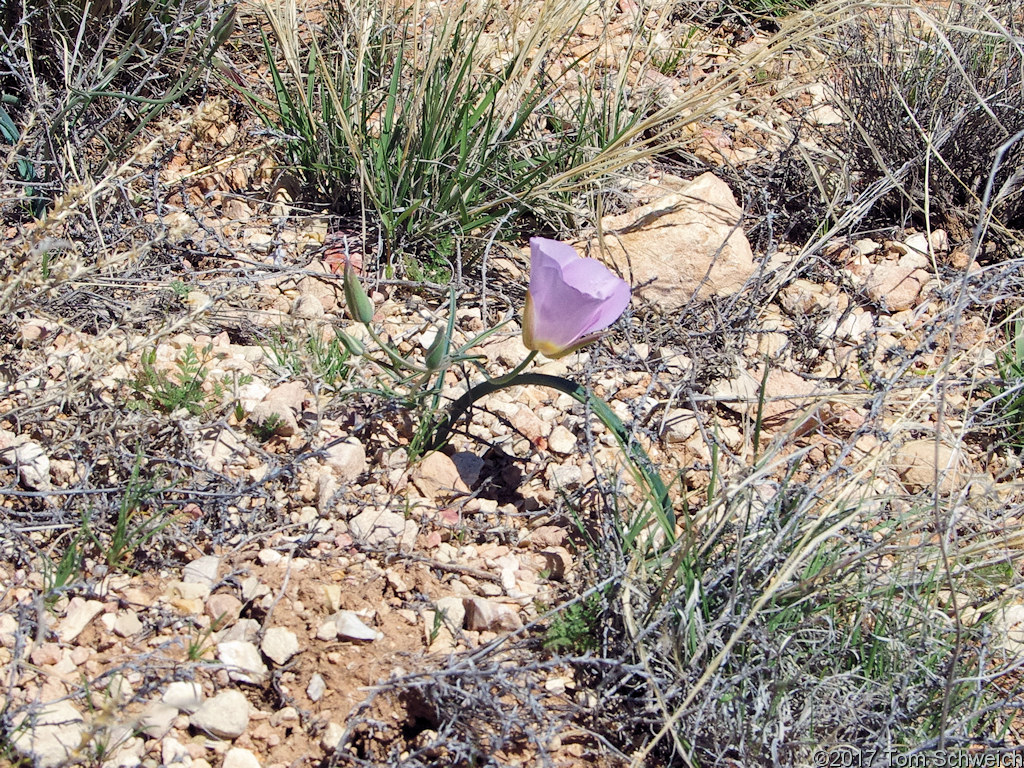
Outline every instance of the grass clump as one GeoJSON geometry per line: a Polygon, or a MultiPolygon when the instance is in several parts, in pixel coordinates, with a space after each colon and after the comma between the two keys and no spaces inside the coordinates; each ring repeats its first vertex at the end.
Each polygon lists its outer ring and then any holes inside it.
{"type": "Polygon", "coordinates": [[[967,239],[967,229],[991,206],[993,228],[1003,233],[1024,223],[1024,203],[1017,171],[1024,160],[1024,84],[1019,3],[980,4],[958,0],[945,9],[881,4],[866,16],[853,17],[841,38],[842,50],[837,50],[838,94],[850,118],[846,152],[854,193],[862,193],[880,179],[888,179],[891,190],[868,202],[875,221],[894,219],[904,225],[945,227],[958,240],[967,239]]]}
{"type": "Polygon", "coordinates": [[[642,139],[641,124],[646,120],[672,120],[678,111],[656,117],[652,100],[627,96],[623,74],[597,76],[586,60],[568,52],[567,43],[586,9],[580,2],[544,6],[534,21],[520,19],[521,7],[507,12],[490,2],[476,8],[460,3],[415,19],[409,11],[377,3],[360,3],[328,13],[327,35],[304,46],[282,18],[271,15],[276,47],[265,41],[274,81],[275,101],[258,103],[265,117],[282,128],[289,161],[303,177],[311,194],[342,209],[371,211],[389,260],[401,253],[451,259],[455,242],[472,235],[498,233],[504,237],[567,228],[577,221],[583,198],[598,188],[608,172],[631,162],[642,139]]]}
{"type": "Polygon", "coordinates": [[[138,0],[130,3],[67,1],[55,2],[2,0],[0,10],[0,134],[12,147],[0,169],[0,181],[10,202],[17,202],[38,216],[50,202],[74,186],[93,184],[124,159],[144,130],[170,106],[189,94],[212,65],[214,55],[233,33],[234,4],[195,3],[178,0],[138,0]]]}

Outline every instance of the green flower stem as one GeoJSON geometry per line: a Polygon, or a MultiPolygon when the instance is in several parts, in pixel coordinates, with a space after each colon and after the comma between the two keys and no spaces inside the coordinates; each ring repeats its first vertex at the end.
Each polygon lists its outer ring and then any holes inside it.
{"type": "Polygon", "coordinates": [[[629,433],[621,421],[605,402],[577,383],[561,377],[536,373],[516,374],[525,364],[507,376],[483,382],[474,386],[452,404],[447,415],[437,426],[425,444],[424,453],[435,450],[444,445],[455,423],[478,400],[496,392],[513,386],[528,385],[548,387],[563,392],[579,402],[589,406],[592,411],[612,432],[638,475],[638,479],[646,485],[652,498],[659,521],[671,540],[674,532],[674,513],[667,489],[649,457],[638,443],[630,439],[629,433]]]}

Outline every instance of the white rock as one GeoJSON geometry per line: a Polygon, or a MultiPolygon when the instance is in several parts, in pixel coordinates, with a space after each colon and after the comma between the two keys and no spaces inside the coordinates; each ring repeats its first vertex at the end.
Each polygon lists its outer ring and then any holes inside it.
{"type": "Polygon", "coordinates": [[[251,452],[240,437],[229,427],[215,427],[200,433],[200,440],[195,447],[199,459],[208,467],[215,472],[222,472],[228,464],[242,464],[249,457],[251,452]]]}
{"type": "Polygon", "coordinates": [[[322,302],[317,297],[306,295],[299,295],[292,304],[291,309],[291,314],[296,317],[302,319],[316,319],[324,316],[325,312],[322,302]]]}
{"type": "Polygon", "coordinates": [[[418,525],[400,514],[387,510],[380,510],[371,508],[363,511],[349,521],[349,527],[353,536],[375,546],[397,540],[402,547],[411,549],[415,542],[418,531],[418,525]]]}
{"type": "Polygon", "coordinates": [[[332,445],[325,450],[325,464],[330,467],[340,482],[352,482],[366,470],[366,456],[365,449],[359,441],[351,437],[349,440],[332,445]]]}
{"type": "Polygon", "coordinates": [[[993,618],[993,628],[995,635],[996,644],[1017,657],[1024,656],[1024,605],[1018,604],[1012,604],[1004,607],[996,612],[993,618]]]}
{"type": "Polygon", "coordinates": [[[235,747],[228,750],[225,756],[222,764],[222,768],[261,768],[261,764],[256,756],[251,750],[235,747]]]}
{"type": "Polygon", "coordinates": [[[176,710],[190,714],[196,711],[202,703],[204,696],[202,688],[199,683],[187,681],[177,681],[169,684],[160,700],[165,704],[175,708],[176,710]]]}
{"type": "Polygon", "coordinates": [[[334,622],[337,629],[338,636],[345,639],[360,641],[373,641],[383,637],[382,633],[367,626],[354,611],[340,610],[334,617],[334,622]]]}
{"type": "Polygon", "coordinates": [[[17,466],[20,480],[25,487],[31,490],[48,490],[50,486],[50,460],[41,445],[28,439],[22,439],[23,436],[16,439],[16,443],[13,448],[13,463],[17,466]]]}
{"type": "Polygon", "coordinates": [[[59,765],[65,764],[72,753],[77,751],[87,730],[81,714],[69,701],[56,701],[41,705],[33,718],[27,722],[28,714],[23,714],[15,717],[11,743],[17,752],[33,760],[39,768],[54,768],[59,765]],[[19,727],[24,723],[25,728],[19,727]]]}
{"type": "Polygon", "coordinates": [[[306,690],[307,695],[311,701],[316,702],[320,700],[326,690],[326,684],[322,676],[318,673],[314,673],[311,678],[306,690]]]}
{"type": "MultiPolygon", "coordinates": [[[[465,623],[466,609],[462,598],[455,596],[439,598],[435,603],[437,612],[441,614],[443,623],[452,629],[457,630],[463,629],[465,623]]],[[[428,624],[427,628],[428,632],[432,630],[434,622],[432,613],[427,616],[428,620],[428,624]]]]}
{"type": "Polygon", "coordinates": [[[79,597],[74,597],[69,602],[65,616],[56,630],[62,642],[72,642],[85,628],[103,609],[103,603],[99,601],[89,601],[79,597]]]}
{"type": "Polygon", "coordinates": [[[698,430],[696,415],[693,411],[683,408],[675,408],[665,414],[662,436],[668,443],[684,443],[698,430]]]}
{"type": "Polygon", "coordinates": [[[163,765],[168,766],[172,766],[175,764],[180,764],[187,767],[191,765],[192,759],[185,745],[172,737],[166,737],[161,743],[161,760],[163,765]]]}
{"type": "Polygon", "coordinates": [[[579,486],[583,480],[582,468],[574,464],[559,465],[555,464],[550,464],[545,471],[545,476],[549,487],[553,489],[571,489],[579,486]]]}
{"type": "Polygon", "coordinates": [[[929,244],[935,253],[943,253],[949,250],[949,242],[947,232],[941,229],[937,229],[932,231],[928,238],[929,244]]]}
{"type": "Polygon", "coordinates": [[[218,657],[222,663],[228,667],[228,673],[230,678],[237,681],[257,684],[262,682],[268,674],[268,670],[260,655],[259,651],[253,643],[244,641],[226,641],[217,644],[218,657]]]}
{"type": "Polygon", "coordinates": [[[138,724],[139,730],[151,738],[163,738],[170,730],[179,714],[178,708],[162,702],[151,702],[145,709],[139,719],[138,724]]]}
{"type": "Polygon", "coordinates": [[[143,625],[136,612],[131,610],[126,610],[117,614],[112,627],[114,634],[123,638],[130,637],[143,630],[143,625]]]}
{"type": "Polygon", "coordinates": [[[266,656],[280,666],[284,664],[299,651],[299,645],[297,637],[293,631],[283,627],[273,627],[267,630],[261,643],[261,649],[266,656]]]}
{"type": "MultiPolygon", "coordinates": [[[[930,251],[930,243],[928,237],[923,233],[916,233],[909,236],[904,240],[904,244],[908,249],[913,251],[920,255],[927,256],[930,251]]],[[[927,257],[920,262],[917,262],[917,266],[925,267],[928,263],[927,257]]]]}
{"type": "Polygon", "coordinates": [[[10,649],[14,648],[17,642],[17,633],[19,626],[17,618],[11,613],[0,613],[0,646],[10,649]]]}
{"type": "Polygon", "coordinates": [[[332,721],[328,723],[320,739],[320,745],[323,750],[328,753],[333,753],[339,745],[345,733],[345,729],[340,725],[332,721]]]}
{"type": "Polygon", "coordinates": [[[321,624],[318,629],[316,635],[316,639],[326,642],[334,641],[338,635],[338,629],[337,625],[333,619],[328,619],[321,624]]]}
{"type": "Polygon", "coordinates": [[[220,558],[215,556],[203,556],[194,560],[183,568],[182,583],[188,583],[203,584],[210,587],[216,582],[220,563],[220,558]]]}
{"type": "Polygon", "coordinates": [[[121,737],[115,729],[111,743],[117,744],[112,753],[102,763],[102,768],[134,768],[140,765],[145,751],[145,743],[143,739],[133,736],[121,737]]]}
{"type": "Polygon", "coordinates": [[[259,552],[257,556],[261,564],[266,565],[273,565],[279,563],[283,559],[283,555],[278,551],[271,549],[264,549],[259,552]]]}
{"type": "Polygon", "coordinates": [[[553,428],[549,437],[547,438],[548,448],[552,451],[559,454],[566,455],[575,451],[577,442],[576,436],[565,427],[560,425],[553,428]]]}
{"type": "Polygon", "coordinates": [[[219,738],[234,739],[246,732],[250,717],[250,706],[245,696],[238,690],[228,689],[205,701],[190,717],[190,723],[195,727],[219,738]]]}

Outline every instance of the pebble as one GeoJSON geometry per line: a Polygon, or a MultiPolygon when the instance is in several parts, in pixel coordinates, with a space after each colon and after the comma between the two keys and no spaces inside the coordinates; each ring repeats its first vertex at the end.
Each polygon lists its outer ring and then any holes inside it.
{"type": "Polygon", "coordinates": [[[326,690],[326,684],[322,676],[318,673],[314,673],[311,678],[306,690],[307,695],[311,701],[318,702],[322,697],[326,690]]]}
{"type": "Polygon", "coordinates": [[[260,647],[264,654],[279,666],[283,665],[300,650],[297,637],[293,631],[283,627],[273,627],[266,631],[260,647]]]}
{"type": "Polygon", "coordinates": [[[229,678],[236,681],[257,684],[261,684],[269,672],[260,655],[259,651],[253,643],[245,641],[226,641],[217,644],[218,658],[228,669],[229,678]]]}
{"type": "Polygon", "coordinates": [[[13,723],[14,727],[10,740],[16,751],[34,761],[38,768],[55,768],[66,763],[88,732],[82,716],[71,702],[64,700],[45,703],[35,710],[31,727],[23,728],[18,727],[26,720],[28,713],[16,716],[13,723]]]}
{"type": "Polygon", "coordinates": [[[30,440],[21,440],[13,448],[13,462],[18,468],[19,477],[23,485],[30,490],[48,490],[50,486],[50,460],[43,448],[40,444],[30,440]]]}
{"type": "Polygon", "coordinates": [[[169,684],[162,695],[161,701],[179,711],[190,714],[196,711],[203,701],[204,696],[202,688],[199,683],[187,681],[177,681],[169,684]]]}
{"type": "Polygon", "coordinates": [[[352,534],[356,539],[361,539],[371,546],[377,546],[397,540],[402,547],[412,549],[418,534],[418,525],[400,514],[387,510],[379,510],[370,508],[365,510],[349,520],[349,527],[352,534]]]}
{"type": "Polygon", "coordinates": [[[427,455],[414,469],[411,476],[411,480],[418,490],[428,499],[446,498],[469,493],[469,488],[463,479],[455,462],[447,455],[438,450],[427,455]]]}
{"type": "Polygon", "coordinates": [[[552,429],[551,433],[547,439],[549,449],[554,452],[563,455],[567,455],[575,451],[577,443],[577,439],[575,435],[562,425],[558,425],[552,429]]]}
{"type": "Polygon", "coordinates": [[[163,702],[151,702],[144,710],[138,721],[139,730],[151,738],[162,738],[171,730],[178,715],[178,709],[163,702]]]}
{"type": "Polygon", "coordinates": [[[205,605],[205,612],[214,621],[217,628],[223,628],[235,622],[239,619],[243,605],[241,601],[233,595],[225,593],[217,593],[208,598],[205,605]]]}
{"type": "Polygon", "coordinates": [[[250,718],[250,706],[245,696],[237,689],[228,689],[206,700],[190,717],[191,725],[216,737],[227,739],[234,739],[246,732],[250,718]]]}
{"type": "Polygon", "coordinates": [[[506,604],[480,598],[470,598],[463,601],[466,611],[465,626],[468,630],[497,632],[517,630],[523,626],[517,610],[506,604]]]}
{"type": "Polygon", "coordinates": [[[948,495],[966,482],[966,475],[960,471],[960,451],[940,441],[937,447],[935,439],[920,439],[907,442],[895,454],[892,464],[909,491],[914,492],[933,487],[937,477],[939,494],[948,495]]]}
{"type": "Polygon", "coordinates": [[[184,567],[181,581],[186,584],[200,584],[210,588],[216,582],[221,558],[214,556],[201,556],[184,567]]]}
{"type": "Polygon", "coordinates": [[[71,642],[78,636],[93,619],[103,611],[104,606],[102,602],[86,600],[80,597],[74,597],[69,601],[65,616],[57,629],[57,633],[62,642],[71,642]]]}
{"type": "Polygon", "coordinates": [[[332,721],[328,723],[320,739],[320,745],[323,750],[328,753],[335,752],[341,741],[345,732],[344,728],[340,725],[332,721]]]}
{"type": "Polygon", "coordinates": [[[342,610],[333,616],[338,637],[358,641],[373,641],[383,637],[382,633],[367,626],[354,611],[342,610]]]}
{"type": "Polygon", "coordinates": [[[253,752],[247,749],[237,747],[233,747],[226,752],[222,764],[222,768],[262,768],[259,760],[253,752]]]}
{"type": "Polygon", "coordinates": [[[131,610],[127,610],[118,613],[112,626],[112,631],[118,636],[124,638],[130,637],[142,631],[143,625],[136,612],[131,610]]]}
{"type": "Polygon", "coordinates": [[[349,440],[332,445],[326,449],[324,461],[339,481],[345,483],[353,482],[365,471],[367,466],[365,449],[359,441],[351,437],[349,440]]]}

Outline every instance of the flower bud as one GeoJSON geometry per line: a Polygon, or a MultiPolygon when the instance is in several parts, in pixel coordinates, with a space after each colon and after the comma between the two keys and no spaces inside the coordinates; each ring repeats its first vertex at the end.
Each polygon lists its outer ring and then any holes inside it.
{"type": "Polygon", "coordinates": [[[346,304],[353,319],[365,325],[372,322],[374,307],[372,302],[366,293],[350,264],[346,264],[343,285],[346,304]]]}
{"type": "Polygon", "coordinates": [[[362,355],[365,351],[365,347],[361,341],[341,331],[336,331],[336,336],[349,353],[353,355],[362,355]]]}
{"type": "Polygon", "coordinates": [[[441,365],[446,348],[445,337],[444,333],[438,331],[426,353],[425,360],[425,367],[432,371],[437,370],[441,365]]]}

